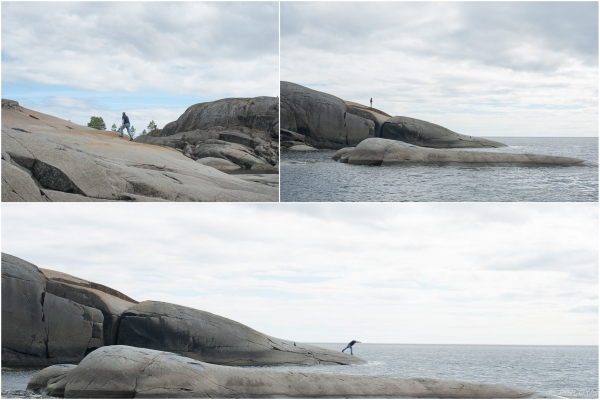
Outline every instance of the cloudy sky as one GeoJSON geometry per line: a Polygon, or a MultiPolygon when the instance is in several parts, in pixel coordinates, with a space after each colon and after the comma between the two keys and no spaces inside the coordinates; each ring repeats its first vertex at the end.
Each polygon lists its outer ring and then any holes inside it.
{"type": "Polygon", "coordinates": [[[385,2],[281,2],[281,78],[363,104],[373,97],[373,106],[393,115],[402,115],[430,121],[464,134],[486,136],[598,136],[598,2],[385,2]]]}
{"type": "Polygon", "coordinates": [[[86,125],[92,115],[102,116],[108,127],[114,122],[120,125],[121,111],[128,111],[132,123],[140,132],[152,118],[161,127],[178,117],[188,107],[196,103],[230,97],[278,96],[279,75],[278,2],[2,2],[2,97],[19,101],[22,106],[86,125]]]}
{"type": "Polygon", "coordinates": [[[369,343],[533,344],[598,345],[598,205],[590,203],[456,204],[315,204],[240,205],[218,204],[95,204],[93,212],[88,205],[57,203],[49,214],[47,205],[3,203],[2,208],[2,251],[22,258],[44,268],[54,269],[113,287],[141,301],[150,299],[177,303],[222,315],[274,336],[298,341],[346,343],[353,338],[369,343]]]}

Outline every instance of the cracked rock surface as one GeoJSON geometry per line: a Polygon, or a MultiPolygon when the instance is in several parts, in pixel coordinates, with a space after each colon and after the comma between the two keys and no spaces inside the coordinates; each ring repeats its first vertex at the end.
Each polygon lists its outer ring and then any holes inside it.
{"type": "Polygon", "coordinates": [[[223,171],[236,172],[228,163],[206,163],[201,161],[207,158],[219,159],[235,165],[241,170],[249,170],[262,173],[278,173],[279,147],[279,98],[262,96],[254,98],[231,98],[197,104],[190,107],[175,121],[168,123],[156,138],[148,135],[136,137],[135,142],[147,143],[174,148],[185,156],[223,171]]]}
{"type": "Polygon", "coordinates": [[[154,301],[144,301],[132,307],[122,315],[119,329],[118,344],[173,352],[192,358],[215,364],[245,366],[296,364],[306,365],[325,364],[356,364],[365,362],[360,358],[340,352],[271,337],[235,321],[211,313],[173,304],[154,301]]]}
{"type": "Polygon", "coordinates": [[[116,343],[116,331],[121,312],[138,303],[118,292],[100,285],[53,271],[41,269],[26,261],[8,254],[2,253],[2,366],[36,366],[79,362],[91,351],[102,346],[116,343]]]}
{"type": "Polygon", "coordinates": [[[367,138],[387,138],[426,147],[445,148],[465,148],[504,147],[504,144],[486,139],[463,135],[429,122],[401,116],[394,117],[382,111],[353,102],[343,100],[332,95],[289,82],[282,81],[280,85],[281,97],[281,129],[301,135],[294,138],[290,135],[282,136],[282,148],[289,148],[303,144],[319,148],[336,149],[356,145],[367,138]]]}
{"type": "Polygon", "coordinates": [[[15,102],[2,99],[2,201],[264,201],[278,201],[278,189],[243,180],[192,160],[174,149],[150,144],[130,142],[114,132],[97,130],[75,124],[68,121],[21,107],[15,102]]]}
{"type": "Polygon", "coordinates": [[[308,398],[362,398],[366,397],[453,398],[543,398],[547,396],[526,390],[496,385],[414,378],[406,379],[319,373],[288,372],[214,365],[167,352],[123,346],[111,346],[99,349],[91,353],[77,366],[56,368],[42,370],[32,379],[28,388],[46,393],[52,396],[74,398],[279,398],[287,397],[308,398]]]}
{"type": "Polygon", "coordinates": [[[497,153],[481,151],[465,151],[446,149],[429,149],[398,141],[386,139],[372,138],[359,143],[355,148],[351,147],[340,149],[334,154],[333,159],[345,163],[360,165],[450,165],[485,166],[568,166],[585,164],[584,160],[566,157],[531,154],[523,154],[497,153]]]}

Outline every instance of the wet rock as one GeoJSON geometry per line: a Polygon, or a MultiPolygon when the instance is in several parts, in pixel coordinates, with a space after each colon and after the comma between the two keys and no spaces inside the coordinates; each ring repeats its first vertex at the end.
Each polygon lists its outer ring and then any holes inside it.
{"type": "Polygon", "coordinates": [[[352,364],[363,363],[361,359],[344,353],[271,337],[232,320],[207,312],[169,303],[145,301],[129,309],[122,315],[119,329],[118,344],[173,352],[188,357],[220,365],[267,365],[300,364],[308,365],[321,364],[352,364]]]}
{"type": "Polygon", "coordinates": [[[65,377],[67,373],[77,366],[73,364],[58,364],[51,366],[47,367],[37,373],[30,381],[27,386],[28,390],[48,392],[48,388],[53,386],[53,384],[65,377]]]}
{"type": "Polygon", "coordinates": [[[362,142],[353,149],[344,149],[335,154],[334,158],[338,157],[340,161],[358,165],[459,165],[482,166],[567,166],[584,164],[584,160],[565,157],[528,154],[515,154],[495,152],[449,150],[445,149],[433,149],[420,147],[394,140],[374,138],[362,142]]]}
{"type": "Polygon", "coordinates": [[[544,398],[548,396],[528,390],[496,385],[426,379],[406,379],[321,373],[289,372],[242,368],[214,365],[166,352],[122,346],[110,346],[97,350],[86,357],[81,363],[60,378],[59,371],[40,372],[32,380],[39,387],[46,379],[48,383],[42,390],[52,396],[74,398],[273,398],[321,398],[325,397],[342,398],[386,398],[390,397],[419,398],[544,398]],[[56,375],[55,379],[48,379],[47,375],[56,375]]]}

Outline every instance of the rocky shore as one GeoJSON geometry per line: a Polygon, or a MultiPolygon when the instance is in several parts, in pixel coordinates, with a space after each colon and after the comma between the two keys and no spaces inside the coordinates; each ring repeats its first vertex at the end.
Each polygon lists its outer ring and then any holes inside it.
{"type": "Polygon", "coordinates": [[[16,257],[2,253],[2,366],[42,366],[67,363],[78,363],[89,353],[99,348],[118,344],[173,352],[191,358],[216,364],[243,366],[298,364],[303,365],[364,363],[362,359],[347,354],[266,335],[240,323],[211,313],[174,304],[151,301],[138,302],[111,288],[55,271],[43,269],[16,257]]]}
{"type": "Polygon", "coordinates": [[[73,398],[275,398],[473,398],[549,398],[539,393],[505,386],[429,379],[407,379],[320,373],[284,372],[213,365],[167,352],[123,346],[112,346],[99,349],[90,354],[78,365],[58,365],[46,368],[33,377],[29,384],[28,389],[58,397],[73,398]]]}
{"type": "Polygon", "coordinates": [[[338,149],[349,146],[355,146],[364,140],[370,138],[381,138],[401,141],[423,147],[442,148],[483,148],[506,147],[501,143],[486,139],[463,135],[429,122],[402,116],[392,116],[382,111],[353,102],[343,100],[337,97],[289,82],[282,81],[280,85],[281,91],[281,134],[282,148],[294,150],[294,146],[306,145],[322,149],[338,149]]]}
{"type": "MultiPolygon", "coordinates": [[[[119,138],[117,133],[93,129],[22,107],[15,101],[2,99],[2,201],[261,201],[278,201],[278,192],[276,188],[222,172],[210,165],[197,162],[173,148],[133,142],[119,138]]],[[[246,154],[247,148],[230,150],[242,159],[252,160],[247,164],[265,165],[265,169],[253,168],[252,172],[263,172],[277,168],[268,162],[246,154]]],[[[215,147],[235,147],[233,143],[223,144],[219,143],[209,145],[215,147]]],[[[263,137],[257,134],[256,142],[263,137]]]]}

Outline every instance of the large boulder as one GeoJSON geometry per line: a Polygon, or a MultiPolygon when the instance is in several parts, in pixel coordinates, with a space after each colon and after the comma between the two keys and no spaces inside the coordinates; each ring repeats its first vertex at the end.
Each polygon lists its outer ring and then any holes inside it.
{"type": "Polygon", "coordinates": [[[90,354],[76,367],[54,368],[50,371],[43,370],[33,377],[29,388],[43,392],[52,396],[70,398],[266,398],[387,398],[392,397],[415,398],[541,398],[550,397],[533,391],[497,385],[413,378],[406,379],[321,373],[287,372],[213,365],[167,352],[123,346],[112,346],[99,349],[90,354]]]}
{"type": "Polygon", "coordinates": [[[241,366],[248,365],[258,366],[263,365],[300,364],[308,365],[321,364],[352,364],[363,363],[361,359],[344,353],[271,337],[232,320],[211,313],[174,304],[152,301],[145,301],[127,310],[121,317],[118,340],[118,344],[173,352],[188,357],[216,364],[241,366]]]}
{"type": "Polygon", "coordinates": [[[215,101],[196,104],[188,108],[177,120],[167,124],[161,131],[160,136],[170,136],[182,132],[197,130],[204,130],[218,126],[228,128],[243,127],[260,131],[273,131],[278,121],[278,98],[264,96],[252,98],[228,98],[215,101]]]}
{"type": "Polygon", "coordinates": [[[160,132],[159,137],[142,136],[135,139],[136,142],[149,143],[179,148],[185,156],[198,160],[209,157],[231,161],[243,169],[259,170],[262,172],[277,173],[279,168],[273,168],[278,164],[279,154],[279,100],[275,97],[258,97],[254,98],[232,98],[197,104],[190,107],[175,121],[167,124],[160,132]],[[221,144],[217,150],[216,144],[221,144]]]}
{"type": "MultiPolygon", "coordinates": [[[[183,152],[188,140],[195,143],[212,138],[217,140],[220,133],[193,131],[171,141],[182,143],[181,148],[174,144],[170,148],[142,143],[133,143],[119,138],[117,133],[92,129],[15,105],[2,107],[2,201],[278,201],[278,191],[267,186],[245,181],[196,162],[183,152]]],[[[275,152],[269,143],[269,148],[252,149],[256,158],[272,157],[275,152]]],[[[257,142],[264,144],[261,137],[257,137],[257,142]]],[[[262,160],[265,164],[274,165],[262,160]]]]}
{"type": "Polygon", "coordinates": [[[421,147],[394,140],[375,138],[364,141],[354,148],[346,148],[338,150],[332,157],[336,160],[346,163],[358,165],[457,165],[480,166],[568,166],[584,164],[584,160],[566,157],[529,154],[515,154],[499,152],[465,151],[446,149],[433,149],[421,147]]]}
{"type": "Polygon", "coordinates": [[[434,124],[405,117],[393,117],[382,111],[353,102],[343,100],[337,97],[289,82],[281,81],[281,128],[303,135],[303,140],[309,145],[321,148],[337,149],[348,146],[355,146],[362,141],[369,138],[387,138],[427,147],[451,148],[456,147],[504,147],[502,143],[460,134],[434,124]]]}
{"type": "Polygon", "coordinates": [[[34,366],[78,362],[90,352],[99,347],[116,343],[119,319],[122,313],[138,302],[113,289],[55,271],[40,268],[26,261],[8,254],[2,253],[2,366],[34,366]]]}
{"type": "Polygon", "coordinates": [[[2,253],[2,365],[11,366],[31,366],[78,362],[89,352],[103,345],[103,326],[104,318],[102,312],[96,308],[87,306],[65,298],[56,296],[46,291],[48,282],[42,271],[34,265],[16,257],[2,253]]]}

